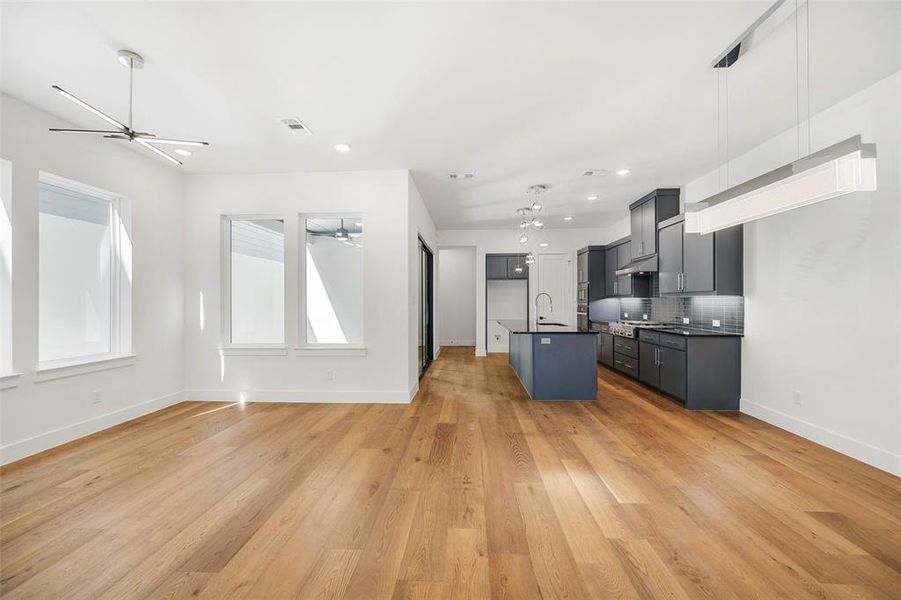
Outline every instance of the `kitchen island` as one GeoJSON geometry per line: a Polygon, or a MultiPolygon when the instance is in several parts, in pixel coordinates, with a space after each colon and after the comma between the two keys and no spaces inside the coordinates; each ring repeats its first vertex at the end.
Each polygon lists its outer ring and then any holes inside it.
{"type": "Polygon", "coordinates": [[[537,324],[524,320],[497,320],[498,324],[509,331],[509,362],[525,389],[533,400],[595,400],[597,392],[597,332],[580,330],[574,326],[554,324],[537,324]]]}

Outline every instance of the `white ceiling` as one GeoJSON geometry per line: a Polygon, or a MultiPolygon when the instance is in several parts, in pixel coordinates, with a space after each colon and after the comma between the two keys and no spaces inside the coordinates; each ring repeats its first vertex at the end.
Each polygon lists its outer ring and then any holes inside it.
{"type": "MultiPolygon", "coordinates": [[[[161,136],[209,140],[212,147],[196,151],[181,169],[197,173],[409,168],[439,228],[492,228],[514,224],[527,187],[537,182],[553,185],[545,200],[547,225],[561,228],[563,214],[575,214],[571,227],[604,226],[624,216],[627,204],[655,187],[678,186],[715,167],[717,156],[717,76],[709,63],[768,6],[769,2],[669,2],[527,3],[79,3],[3,3],[2,9],[2,90],[84,127],[103,124],[51,91],[55,83],[122,120],[127,110],[127,71],[115,61],[115,50],[126,47],[145,55],[147,68],[136,73],[135,125],[161,136]],[[315,134],[307,138],[288,131],[277,118],[297,115],[315,134]],[[630,176],[581,177],[584,170],[631,168],[630,176]],[[448,171],[473,171],[475,179],[450,181],[448,171]],[[348,155],[333,151],[338,141],[354,146],[348,155]]],[[[813,113],[899,69],[900,2],[811,2],[811,92],[813,113]]],[[[795,24],[793,19],[729,71],[729,150],[733,155],[792,125],[796,118],[795,24]]]]}

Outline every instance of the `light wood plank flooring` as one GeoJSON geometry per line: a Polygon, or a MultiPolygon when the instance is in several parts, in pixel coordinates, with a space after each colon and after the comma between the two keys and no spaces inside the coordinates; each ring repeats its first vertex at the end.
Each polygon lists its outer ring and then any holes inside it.
{"type": "Polygon", "coordinates": [[[264,598],[901,598],[901,480],[743,415],[685,413],[678,405],[608,370],[599,371],[599,401],[592,403],[540,403],[529,401],[501,355],[476,360],[470,348],[447,348],[431,368],[412,405],[225,404],[186,402],[1,470],[0,595],[5,599],[264,598]]]}

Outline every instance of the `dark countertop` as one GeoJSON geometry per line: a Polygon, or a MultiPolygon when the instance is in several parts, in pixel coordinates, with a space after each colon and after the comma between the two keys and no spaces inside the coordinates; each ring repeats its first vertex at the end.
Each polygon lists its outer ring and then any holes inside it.
{"type": "Polygon", "coordinates": [[[559,333],[576,334],[597,335],[598,331],[580,331],[576,326],[568,325],[536,325],[530,321],[519,319],[508,319],[506,320],[495,320],[498,324],[506,329],[511,333],[518,334],[538,334],[559,333]]]}
{"type": "Polygon", "coordinates": [[[674,327],[648,327],[644,329],[676,335],[696,337],[743,337],[742,334],[723,332],[718,332],[688,327],[683,327],[678,326],[674,327]]]}

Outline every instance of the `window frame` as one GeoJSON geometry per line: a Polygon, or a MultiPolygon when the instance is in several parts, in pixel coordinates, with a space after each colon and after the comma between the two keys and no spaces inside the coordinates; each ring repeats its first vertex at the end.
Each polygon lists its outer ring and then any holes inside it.
{"type": "Polygon", "coordinates": [[[298,280],[297,284],[298,300],[297,343],[295,347],[295,356],[367,356],[365,318],[365,245],[366,218],[362,211],[336,211],[334,212],[310,212],[298,213],[298,280]],[[361,307],[360,322],[361,338],[360,342],[350,343],[320,343],[312,344],[307,342],[306,291],[306,219],[358,219],[363,222],[364,242],[361,254],[361,307]]]}
{"type": "MultiPolygon", "coordinates": [[[[97,202],[108,204],[110,212],[110,250],[111,254],[110,273],[110,348],[108,352],[45,360],[40,358],[40,343],[38,343],[38,362],[35,370],[39,381],[134,364],[135,355],[132,348],[133,241],[130,203],[123,195],[94,186],[46,172],[40,171],[38,175],[38,196],[43,185],[47,185],[90,197],[97,202]]],[[[40,242],[40,210],[38,206],[38,245],[40,242]]],[[[38,340],[40,340],[40,312],[38,308],[38,340]]],[[[38,303],[40,303],[40,285],[38,285],[38,303]]]]}
{"type": "Polygon", "coordinates": [[[289,303],[288,266],[289,238],[287,229],[288,221],[284,214],[224,214],[220,216],[220,344],[218,348],[221,356],[254,356],[287,355],[289,327],[287,317],[289,303]],[[283,277],[283,343],[266,343],[232,342],[232,323],[231,228],[232,221],[259,221],[262,220],[279,220],[284,224],[283,277]]]}
{"type": "Polygon", "coordinates": [[[4,249],[9,254],[5,257],[9,262],[8,278],[5,270],[2,276],[6,279],[0,285],[0,294],[4,289],[8,296],[0,299],[0,330],[7,336],[0,341],[0,390],[9,389],[17,386],[21,373],[16,371],[13,340],[13,279],[12,236],[13,232],[12,163],[8,160],[0,158],[0,208],[5,216],[5,222],[2,226],[8,228],[8,247],[4,249]]]}

